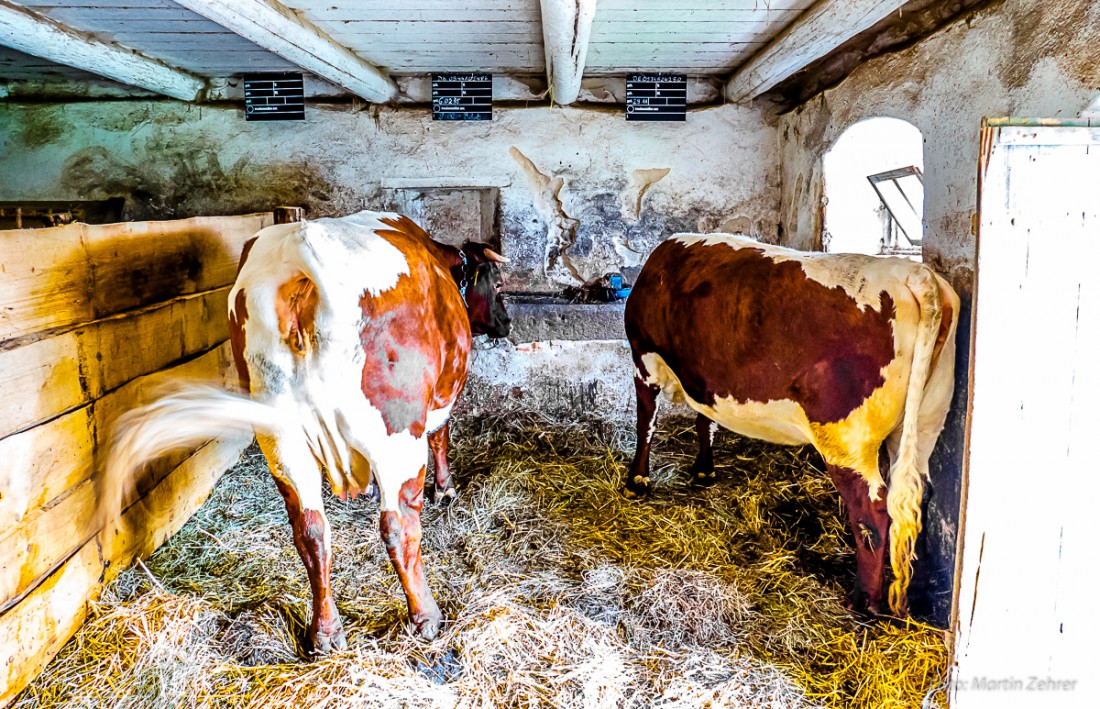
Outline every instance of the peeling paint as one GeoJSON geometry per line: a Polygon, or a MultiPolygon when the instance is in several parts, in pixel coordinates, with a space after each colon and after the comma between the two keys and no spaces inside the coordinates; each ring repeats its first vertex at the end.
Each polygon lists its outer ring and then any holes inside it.
{"type": "Polygon", "coordinates": [[[534,197],[534,204],[547,222],[545,274],[555,281],[567,285],[584,284],[584,279],[570,260],[568,250],[576,243],[576,231],[579,221],[568,216],[563,209],[559,194],[564,184],[563,178],[559,176],[551,178],[540,172],[533,162],[513,145],[508,152],[522,169],[527,179],[534,197]]]}
{"type": "Polygon", "coordinates": [[[631,174],[631,182],[630,187],[624,195],[623,218],[629,222],[636,222],[641,214],[644,196],[651,187],[669,174],[671,168],[652,168],[648,169],[636,169],[631,174]]]}

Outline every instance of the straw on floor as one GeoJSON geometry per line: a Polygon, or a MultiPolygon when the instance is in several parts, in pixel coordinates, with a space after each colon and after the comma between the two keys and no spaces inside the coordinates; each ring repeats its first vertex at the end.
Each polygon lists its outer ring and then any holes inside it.
{"type": "Polygon", "coordinates": [[[703,492],[689,487],[687,471],[694,455],[694,432],[683,420],[664,424],[654,443],[654,496],[641,502],[625,500],[618,491],[633,442],[624,431],[606,426],[555,426],[529,418],[469,424],[453,438],[452,462],[462,495],[452,507],[425,506],[424,556],[430,583],[448,623],[430,645],[406,635],[404,597],[378,536],[378,504],[363,498],[347,503],[328,497],[334,552],[333,584],[351,649],[316,661],[302,659],[301,639],[309,610],[309,586],[291,539],[282,502],[255,447],[222,479],[210,500],[178,535],[140,566],[122,574],[96,603],[88,623],[16,703],[15,707],[233,708],[354,707],[906,707],[932,706],[948,660],[940,631],[913,623],[861,622],[844,608],[855,565],[836,493],[811,449],[781,448],[720,433],[715,453],[721,483],[703,492]]]}

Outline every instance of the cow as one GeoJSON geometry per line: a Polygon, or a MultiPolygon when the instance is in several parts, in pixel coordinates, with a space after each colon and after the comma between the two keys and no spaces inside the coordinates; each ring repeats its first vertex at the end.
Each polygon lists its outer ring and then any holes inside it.
{"type": "Polygon", "coordinates": [[[960,299],[947,282],[928,267],[905,259],[849,254],[808,253],[764,244],[743,236],[720,234],[677,234],[657,246],[636,280],[625,309],[625,329],[631,346],[637,402],[637,447],[626,477],[624,495],[638,498],[650,492],[649,457],[660,391],[673,402],[684,402],[695,411],[700,450],[691,470],[694,483],[706,486],[716,482],[711,445],[718,425],[745,436],[785,445],[814,445],[844,501],[855,540],[858,580],[851,607],[872,615],[882,614],[887,547],[894,578],[888,593],[889,610],[905,617],[915,540],[921,528],[921,504],[930,455],[945,421],[953,393],[955,337],[960,299]]]}
{"type": "Polygon", "coordinates": [[[255,432],[289,516],[296,547],[308,572],[313,602],[307,641],[316,655],[348,646],[330,586],[330,532],[322,498],[322,469],[337,496],[353,498],[375,483],[380,499],[380,534],[406,594],[412,631],[429,640],[440,630],[441,613],[426,583],[420,553],[422,508],[429,448],[436,461],[435,495],[446,499],[456,494],[447,463],[448,420],[466,380],[473,334],[506,337],[511,323],[501,298],[501,275],[497,264],[508,261],[481,243],[466,243],[461,249],[435,242],[411,220],[398,214],[366,212],[268,227],[246,244],[236,281],[229,295],[229,334],[242,394],[207,386],[184,387],[120,418],[109,454],[108,481],[123,481],[143,462],[165,452],[230,431],[255,432]]]}

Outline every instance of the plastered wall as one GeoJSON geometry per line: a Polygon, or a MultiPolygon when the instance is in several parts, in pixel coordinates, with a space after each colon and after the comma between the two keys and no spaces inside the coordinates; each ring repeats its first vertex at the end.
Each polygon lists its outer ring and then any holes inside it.
{"type": "Polygon", "coordinates": [[[976,202],[976,183],[980,122],[986,116],[1077,117],[1100,93],[1100,2],[1085,0],[1004,0],[931,36],[914,47],[866,63],[839,85],[780,118],[783,243],[806,249],[819,248],[822,188],[821,158],[848,126],[868,117],[885,116],[904,119],[920,129],[924,137],[925,191],[925,260],[949,277],[957,289],[970,291],[975,240],[972,223],[976,202]]]}
{"type": "Polygon", "coordinates": [[[359,108],[345,104],[311,107],[305,123],[246,123],[238,106],[191,106],[175,102],[116,101],[61,104],[0,103],[3,165],[0,200],[127,198],[127,217],[145,219],[248,212],[283,204],[306,206],[310,217],[341,214],[364,208],[392,208],[407,198],[409,185],[499,189],[498,225],[505,254],[513,259],[506,286],[511,290],[552,291],[639,263],[659,241],[677,230],[738,229],[773,241],[777,236],[779,189],[775,119],[760,108],[727,106],[691,111],[685,124],[627,124],[621,111],[604,107],[499,108],[492,123],[432,122],[428,109],[359,108]]]}

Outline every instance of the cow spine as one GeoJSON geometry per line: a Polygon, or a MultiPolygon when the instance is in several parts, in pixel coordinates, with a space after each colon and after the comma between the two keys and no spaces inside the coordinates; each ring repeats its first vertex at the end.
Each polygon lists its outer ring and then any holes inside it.
{"type": "Polygon", "coordinates": [[[889,589],[888,600],[891,611],[900,618],[908,614],[907,590],[911,579],[916,540],[921,530],[921,506],[925,482],[923,470],[918,464],[919,413],[926,386],[931,374],[933,355],[943,315],[941,295],[937,278],[927,266],[919,266],[905,281],[919,306],[919,319],[905,403],[897,458],[890,472],[887,509],[891,521],[890,532],[890,558],[894,579],[889,589]]]}

